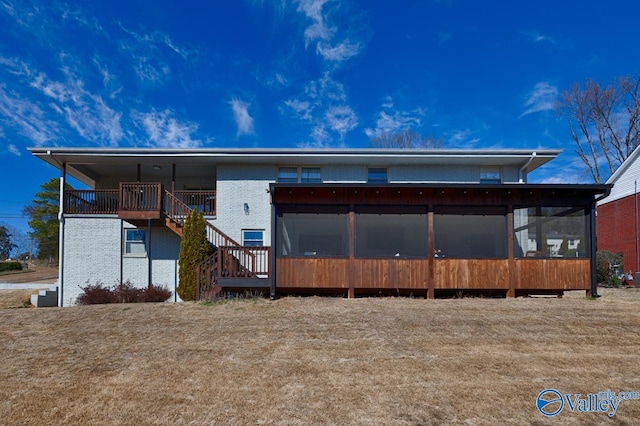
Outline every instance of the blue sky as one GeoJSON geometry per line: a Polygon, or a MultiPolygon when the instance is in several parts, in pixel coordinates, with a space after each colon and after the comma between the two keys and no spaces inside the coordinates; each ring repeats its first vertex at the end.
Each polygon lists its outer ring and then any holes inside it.
{"type": "Polygon", "coordinates": [[[0,0],[0,160],[6,176],[0,185],[0,222],[27,231],[26,220],[20,213],[42,183],[59,173],[28,154],[27,146],[122,147],[368,147],[373,133],[411,128],[420,133],[440,137],[452,148],[559,148],[565,151],[560,158],[533,175],[533,181],[587,183],[589,179],[574,154],[567,126],[552,110],[559,93],[590,77],[605,84],[617,76],[640,73],[638,50],[640,3],[629,1],[514,1],[412,0],[389,1],[353,0],[120,1],[34,1],[0,0]]]}

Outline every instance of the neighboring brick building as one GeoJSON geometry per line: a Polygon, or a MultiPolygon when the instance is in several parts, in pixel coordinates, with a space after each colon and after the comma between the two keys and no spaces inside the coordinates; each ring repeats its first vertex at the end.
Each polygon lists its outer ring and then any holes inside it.
{"type": "Polygon", "coordinates": [[[638,212],[640,207],[637,193],[640,188],[640,163],[637,159],[640,155],[640,150],[636,149],[606,182],[614,185],[609,196],[597,203],[597,250],[604,250],[623,254],[624,262],[624,272],[633,274],[640,271],[639,242],[640,224],[638,220],[638,212]]]}

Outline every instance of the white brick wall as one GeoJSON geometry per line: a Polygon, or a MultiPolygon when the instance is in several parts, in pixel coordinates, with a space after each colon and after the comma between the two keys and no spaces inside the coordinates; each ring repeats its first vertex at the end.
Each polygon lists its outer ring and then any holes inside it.
{"type": "Polygon", "coordinates": [[[61,294],[63,306],[73,305],[78,295],[82,293],[81,287],[100,282],[106,285],[111,285],[120,280],[121,246],[121,220],[114,218],[102,218],[98,217],[76,218],[69,217],[65,219],[64,230],[64,241],[63,290],[61,294]]]}
{"type": "MultiPolygon", "coordinates": [[[[77,298],[82,292],[81,287],[100,282],[107,286],[120,282],[121,276],[123,281],[130,281],[135,287],[144,288],[148,285],[149,265],[148,255],[134,256],[122,254],[124,228],[132,228],[134,226],[115,217],[96,216],[92,217],[76,217],[70,216],[65,219],[64,231],[65,239],[64,243],[63,288],[62,297],[63,307],[75,304],[77,298]]],[[[165,286],[174,293],[178,278],[178,260],[180,245],[180,238],[167,228],[151,227],[150,250],[152,262],[152,283],[165,286]]],[[[145,233],[149,232],[145,226],[145,233]]]]}
{"type": "Polygon", "coordinates": [[[257,230],[264,230],[265,245],[271,245],[270,231],[271,227],[271,200],[268,192],[269,184],[275,181],[276,173],[276,166],[239,166],[218,166],[218,173],[216,211],[216,218],[212,223],[234,240],[242,245],[242,229],[257,230]],[[247,213],[244,207],[245,202],[249,208],[247,213]]]}

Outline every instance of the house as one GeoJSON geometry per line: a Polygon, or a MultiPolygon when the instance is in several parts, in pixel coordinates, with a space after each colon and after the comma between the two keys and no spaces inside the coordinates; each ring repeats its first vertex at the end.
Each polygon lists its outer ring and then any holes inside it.
{"type": "Polygon", "coordinates": [[[198,295],[204,295],[216,285],[229,288],[266,288],[273,296],[286,293],[373,294],[411,294],[429,297],[473,291],[511,296],[539,293],[560,294],[567,289],[595,293],[595,202],[609,193],[610,185],[528,184],[527,174],[557,157],[559,150],[447,150],[337,149],[192,149],[31,148],[32,154],[59,169],[62,182],[71,176],[90,187],[61,192],[60,284],[59,305],[72,305],[86,283],[129,281],[135,285],[161,284],[175,291],[178,284],[178,255],[184,218],[195,207],[204,213],[208,226],[208,238],[216,252],[199,267],[202,284],[198,295]],[[586,249],[573,251],[570,256],[550,255],[543,246],[544,236],[552,231],[570,235],[586,249]]]}
{"type": "Polygon", "coordinates": [[[640,148],[638,146],[610,177],[606,183],[614,186],[609,196],[599,201],[597,205],[597,248],[615,253],[623,253],[624,273],[634,274],[640,272],[640,251],[639,244],[640,238],[638,217],[639,217],[638,191],[640,190],[640,148]]]}

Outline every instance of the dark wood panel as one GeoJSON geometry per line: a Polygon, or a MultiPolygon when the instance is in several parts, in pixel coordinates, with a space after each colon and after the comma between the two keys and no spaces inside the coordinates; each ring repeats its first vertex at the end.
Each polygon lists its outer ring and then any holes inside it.
{"type": "Polygon", "coordinates": [[[506,259],[434,259],[434,289],[509,289],[509,261],[506,259]]]}
{"type": "Polygon", "coordinates": [[[516,289],[539,290],[586,290],[590,289],[591,278],[590,259],[517,259],[514,261],[515,267],[516,289]]]}
{"type": "Polygon", "coordinates": [[[349,259],[311,258],[276,258],[276,284],[278,288],[348,288],[349,259]]]}
{"type": "Polygon", "coordinates": [[[426,289],[428,285],[428,279],[429,263],[428,259],[354,259],[354,274],[353,278],[355,288],[361,288],[384,289],[388,288],[407,289],[426,289]]]}

